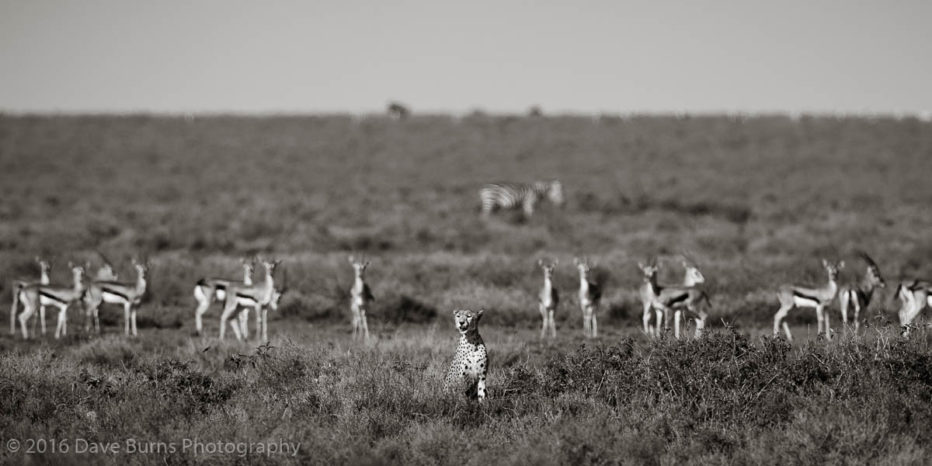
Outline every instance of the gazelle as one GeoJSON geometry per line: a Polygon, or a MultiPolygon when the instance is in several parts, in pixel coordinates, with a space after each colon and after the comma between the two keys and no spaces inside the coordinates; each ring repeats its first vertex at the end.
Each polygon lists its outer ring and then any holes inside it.
{"type": "Polygon", "coordinates": [[[780,288],[777,294],[781,306],[774,317],[774,336],[778,335],[781,322],[788,341],[792,341],[792,336],[788,325],[784,320],[788,312],[795,307],[811,307],[816,309],[818,333],[825,332],[826,338],[831,339],[829,317],[823,310],[835,297],[838,291],[838,281],[839,270],[845,266],[843,261],[833,264],[823,258],[822,264],[827,273],[828,283],[820,288],[813,288],[794,285],[785,285],[780,288]]]}
{"type": "Polygon", "coordinates": [[[907,280],[900,283],[897,288],[896,295],[902,302],[898,315],[900,324],[903,329],[902,336],[908,336],[913,322],[920,312],[927,306],[932,306],[932,284],[926,281],[920,280],[907,280]]]}
{"type": "Polygon", "coordinates": [[[885,288],[885,282],[876,263],[864,252],[858,251],[857,255],[867,263],[867,267],[864,275],[859,285],[850,285],[843,288],[839,291],[839,303],[843,324],[847,329],[848,321],[848,309],[849,305],[853,306],[854,312],[854,328],[856,333],[859,329],[859,314],[862,308],[866,310],[871,301],[873,295],[876,288],[885,288]]]}
{"type": "Polygon", "coordinates": [[[554,318],[554,315],[559,303],[559,294],[553,283],[553,278],[554,268],[559,262],[555,260],[547,264],[542,260],[538,260],[538,266],[543,270],[544,278],[544,284],[539,296],[539,308],[542,318],[541,338],[544,339],[549,328],[551,338],[555,338],[556,334],[554,318]]]}
{"type": "MultiPolygon", "coordinates": [[[[18,301],[17,290],[25,286],[33,284],[50,285],[49,275],[51,267],[50,262],[37,256],[34,258],[40,269],[40,278],[38,282],[23,280],[16,280],[13,284],[14,303],[10,315],[10,334],[15,336],[16,328],[16,318],[18,310],[18,301]]],[[[40,320],[42,324],[41,327],[42,334],[45,334],[45,312],[46,302],[40,298],[39,309],[40,320]]]]}
{"type": "MultiPolygon", "coordinates": [[[[242,312],[240,306],[253,308],[257,314],[256,320],[259,325],[257,329],[257,335],[264,342],[268,342],[267,323],[267,313],[276,294],[274,283],[274,271],[281,261],[277,260],[261,260],[262,264],[265,269],[265,280],[259,283],[250,285],[242,284],[232,284],[227,288],[223,311],[220,317],[220,340],[224,339],[225,335],[226,324],[235,313],[242,312]]],[[[238,340],[243,340],[243,336],[239,325],[240,321],[229,321],[230,325],[238,340]]]]}
{"type": "Polygon", "coordinates": [[[364,274],[369,264],[369,260],[362,260],[350,255],[348,259],[354,270],[354,283],[350,291],[351,295],[351,306],[353,333],[353,339],[361,335],[368,342],[369,336],[366,314],[369,308],[370,303],[375,299],[368,284],[366,284],[364,274]]]}
{"type": "Polygon", "coordinates": [[[79,300],[84,295],[85,289],[84,277],[85,266],[69,264],[73,274],[73,287],[56,286],[44,284],[19,284],[14,291],[13,313],[18,306],[17,300],[24,302],[24,312],[19,315],[20,326],[24,338],[29,339],[27,325],[29,320],[43,301],[48,305],[59,307],[59,314],[55,337],[59,338],[67,333],[67,308],[71,303],[79,300]]]}
{"type": "MultiPolygon", "coordinates": [[[[214,301],[225,302],[227,289],[232,285],[252,285],[253,281],[254,263],[242,258],[243,279],[239,282],[231,280],[216,278],[203,278],[198,281],[194,288],[193,294],[197,303],[195,311],[195,331],[197,335],[202,335],[203,329],[202,315],[209,309],[209,307],[214,301]]],[[[240,320],[241,330],[245,337],[248,338],[248,311],[240,314],[240,320]]]]}
{"type": "Polygon", "coordinates": [[[118,304],[122,305],[124,309],[124,333],[128,336],[137,336],[137,311],[147,291],[147,277],[149,268],[147,263],[141,263],[133,258],[132,263],[137,273],[137,279],[134,283],[111,281],[93,281],[89,284],[85,298],[87,316],[93,318],[96,333],[100,333],[99,316],[99,308],[103,303],[118,304]]]}
{"type": "Polygon", "coordinates": [[[574,258],[574,262],[579,272],[580,279],[579,298],[580,305],[583,315],[584,335],[589,338],[593,338],[597,336],[597,320],[596,316],[601,298],[601,290],[599,285],[589,280],[589,276],[591,272],[591,267],[587,259],[574,258]]]}
{"type": "Polygon", "coordinates": [[[664,315],[671,315],[671,309],[661,297],[665,289],[659,285],[657,279],[657,275],[659,268],[655,259],[651,259],[647,264],[638,261],[638,266],[643,275],[643,280],[639,289],[639,293],[643,309],[642,319],[644,332],[649,336],[656,337],[660,337],[661,327],[664,315]],[[652,328],[650,321],[653,316],[656,320],[656,324],[652,328]],[[651,310],[656,314],[651,316],[651,310]]]}
{"type": "MultiPolygon", "coordinates": [[[[682,264],[685,270],[682,285],[677,285],[661,286],[661,288],[666,289],[673,301],[663,316],[665,330],[669,330],[669,323],[672,317],[674,322],[674,336],[679,339],[680,330],[679,332],[681,314],[674,311],[672,316],[670,314],[670,309],[680,309],[685,308],[697,315],[696,307],[703,299],[707,301],[708,297],[703,290],[696,289],[699,285],[705,282],[704,276],[694,262],[688,259],[683,254],[682,264]],[[686,289],[690,289],[695,290],[687,292],[686,289]],[[683,293],[687,293],[684,299],[683,293]]],[[[704,325],[704,316],[702,322],[704,325]]],[[[698,326],[699,320],[696,321],[698,326]]]]}
{"type": "Polygon", "coordinates": [[[704,277],[695,265],[684,260],[683,264],[686,269],[683,286],[665,286],[657,299],[664,304],[666,309],[673,309],[674,331],[674,337],[679,339],[683,310],[687,311],[695,317],[696,323],[695,338],[701,337],[708,317],[707,309],[711,304],[707,293],[697,286],[704,282],[704,277]]]}

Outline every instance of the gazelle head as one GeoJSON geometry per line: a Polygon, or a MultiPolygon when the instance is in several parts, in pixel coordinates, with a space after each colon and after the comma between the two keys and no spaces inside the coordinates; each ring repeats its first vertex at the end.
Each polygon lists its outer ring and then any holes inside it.
{"type": "Polygon", "coordinates": [[[365,272],[370,263],[367,259],[361,258],[352,255],[348,257],[348,261],[354,269],[355,275],[360,278],[364,277],[365,272]]]}
{"type": "Polygon", "coordinates": [[[642,271],[645,281],[649,281],[656,280],[656,277],[659,270],[659,267],[656,262],[656,259],[651,259],[648,263],[638,262],[638,268],[642,271]]]}
{"type": "Polygon", "coordinates": [[[455,324],[460,333],[466,334],[477,330],[479,321],[484,311],[481,309],[477,311],[465,310],[454,310],[454,318],[455,324]]]}
{"type": "Polygon", "coordinates": [[[562,184],[559,180],[554,180],[549,183],[549,186],[547,192],[548,199],[555,205],[562,206],[565,202],[562,184]]]}
{"type": "Polygon", "coordinates": [[[267,259],[260,259],[259,261],[265,269],[267,276],[273,276],[276,269],[281,263],[281,260],[274,259],[270,259],[266,258],[267,259]]]}
{"type": "Polygon", "coordinates": [[[35,257],[35,262],[39,265],[40,269],[43,274],[47,274],[50,270],[51,266],[49,261],[38,256],[35,257]]]}
{"type": "Polygon", "coordinates": [[[705,280],[703,275],[696,265],[685,259],[681,262],[686,270],[685,276],[685,280],[690,282],[694,284],[704,283],[705,280]]]}
{"type": "Polygon", "coordinates": [[[105,263],[98,269],[97,274],[97,278],[100,280],[116,280],[119,278],[109,263],[105,263]]]}
{"type": "Polygon", "coordinates": [[[863,259],[868,264],[865,276],[866,283],[870,286],[875,286],[881,288],[885,288],[885,281],[882,276],[878,265],[863,251],[857,251],[857,255],[863,259]]]}
{"type": "Polygon", "coordinates": [[[85,272],[89,265],[75,264],[69,261],[68,266],[72,271],[74,281],[77,285],[83,283],[85,272]]]}
{"type": "Polygon", "coordinates": [[[252,276],[255,270],[255,263],[254,259],[252,260],[245,258],[241,258],[241,265],[244,272],[244,276],[249,275],[247,276],[252,276]]]}
{"type": "Polygon", "coordinates": [[[581,278],[587,278],[591,271],[591,265],[588,259],[584,258],[581,259],[577,257],[578,258],[574,258],[574,263],[579,271],[581,278]]]}
{"type": "Polygon", "coordinates": [[[844,261],[840,261],[835,263],[831,263],[831,262],[823,258],[822,263],[827,273],[829,280],[833,282],[837,281],[839,274],[840,270],[844,268],[844,261]]]}
{"type": "Polygon", "coordinates": [[[542,258],[538,262],[538,266],[542,269],[544,273],[545,279],[553,279],[553,273],[555,268],[558,264],[558,260],[554,260],[549,262],[545,262],[542,258]]]}

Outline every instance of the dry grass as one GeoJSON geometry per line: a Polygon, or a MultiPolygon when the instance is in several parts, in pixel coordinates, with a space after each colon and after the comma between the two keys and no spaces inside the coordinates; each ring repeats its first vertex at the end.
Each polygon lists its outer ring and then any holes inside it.
{"type": "MultiPolygon", "coordinates": [[[[141,338],[127,341],[118,335],[122,317],[114,308],[102,312],[105,336],[27,342],[0,335],[0,438],[75,438],[173,441],[194,435],[209,439],[256,441],[279,439],[303,443],[297,461],[321,463],[684,463],[921,463],[928,454],[932,365],[926,333],[904,343],[897,336],[888,292],[867,313],[863,336],[822,343],[806,331],[815,321],[810,311],[790,314],[799,341],[793,348],[766,338],[776,304],[771,291],[781,281],[821,283],[820,256],[847,258],[846,281],[864,271],[851,252],[859,247],[873,254],[889,283],[903,276],[932,276],[928,199],[932,198],[932,125],[909,119],[662,117],[605,118],[415,117],[405,121],[335,116],[270,118],[0,117],[0,288],[8,296],[11,279],[34,276],[33,255],[53,256],[53,281],[65,281],[67,260],[98,260],[95,249],[118,261],[118,272],[131,278],[128,257],[145,253],[152,262],[152,294],[140,314],[141,338]],[[192,337],[193,284],[201,275],[238,275],[238,258],[257,252],[284,257],[290,290],[272,324],[272,349],[192,337]],[[699,259],[714,301],[712,337],[700,342],[649,342],[638,334],[637,260],[656,254],[665,259],[664,282],[680,279],[675,254],[688,249],[699,259]],[[456,338],[446,316],[459,306],[488,309],[482,325],[492,360],[491,399],[483,406],[446,399],[435,392],[456,338]],[[546,207],[528,223],[507,214],[485,224],[478,220],[476,188],[485,182],[556,177],[565,183],[569,205],[562,211],[546,207]],[[349,251],[371,256],[369,276],[377,301],[369,320],[378,342],[354,346],[348,336],[349,251]],[[592,256],[606,291],[598,342],[582,342],[572,257],[592,256]],[[563,296],[556,343],[538,343],[535,295],[541,280],[535,261],[542,256],[559,258],[556,283],[563,296]]],[[[216,307],[205,321],[210,335],[216,334],[216,307]]],[[[188,462],[196,458],[174,453],[169,462],[188,462]]],[[[94,459],[122,465],[125,455],[94,459]]],[[[209,457],[251,463],[265,458],[209,457]]],[[[143,462],[162,462],[161,455],[140,458],[143,462]]],[[[71,316],[73,334],[82,320],[71,316]]]]}

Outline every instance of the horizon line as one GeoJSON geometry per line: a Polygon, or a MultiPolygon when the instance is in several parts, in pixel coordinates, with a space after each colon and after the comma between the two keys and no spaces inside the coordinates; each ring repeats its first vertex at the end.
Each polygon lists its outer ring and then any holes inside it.
{"type": "MultiPolygon", "coordinates": [[[[620,118],[641,117],[736,117],[743,118],[784,117],[795,119],[806,117],[825,118],[878,118],[902,119],[915,118],[924,122],[932,121],[932,110],[910,111],[799,111],[773,110],[744,111],[738,110],[666,111],[651,110],[611,111],[544,111],[539,115],[529,116],[531,106],[525,111],[494,111],[477,108],[466,111],[432,110],[416,111],[412,110],[410,117],[443,117],[460,118],[474,116],[503,117],[523,117],[546,118],[551,117],[574,118],[595,118],[616,117],[620,118]]],[[[136,117],[140,116],[194,118],[225,117],[369,117],[386,116],[388,112],[384,110],[351,111],[347,110],[254,110],[250,111],[232,110],[167,111],[159,110],[17,110],[0,108],[0,117],[136,117]]]]}

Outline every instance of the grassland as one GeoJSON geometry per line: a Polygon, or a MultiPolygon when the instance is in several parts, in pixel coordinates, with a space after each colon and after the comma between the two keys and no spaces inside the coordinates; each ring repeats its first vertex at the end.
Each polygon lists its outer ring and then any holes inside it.
{"type": "MultiPolygon", "coordinates": [[[[218,116],[192,119],[144,116],[32,117],[0,116],[0,286],[7,297],[11,280],[37,275],[32,256],[48,255],[56,262],[52,281],[67,281],[67,260],[99,261],[95,249],[113,258],[123,276],[132,277],[128,258],[145,254],[152,264],[152,293],[140,314],[141,337],[130,341],[119,336],[122,316],[114,308],[103,311],[104,337],[91,337],[78,333],[81,316],[72,313],[71,336],[59,342],[0,337],[0,437],[172,441],[189,437],[233,441],[283,440],[303,443],[296,461],[323,463],[683,463],[922,463],[927,456],[932,412],[932,362],[925,332],[906,342],[896,337],[894,303],[887,289],[866,314],[863,335],[824,342],[811,336],[812,312],[790,313],[798,340],[793,346],[766,338],[776,304],[772,291],[779,282],[822,283],[819,257],[846,259],[845,281],[864,272],[852,252],[859,247],[873,255],[890,284],[900,277],[932,277],[931,202],[932,124],[912,119],[737,117],[417,117],[404,121],[343,116],[251,118],[218,116]],[[272,348],[192,337],[193,283],[204,275],[236,276],[240,257],[259,253],[284,258],[289,291],[272,320],[272,348]],[[637,261],[657,254],[665,264],[662,281],[679,279],[675,254],[690,250],[701,265],[713,297],[712,334],[705,341],[649,342],[638,333],[637,261]],[[483,406],[445,398],[436,391],[456,337],[447,315],[454,307],[485,308],[482,326],[492,356],[491,399],[483,406]],[[569,198],[564,210],[545,207],[529,222],[508,214],[486,223],[478,220],[476,188],[484,181],[561,178],[569,198]],[[377,340],[368,346],[351,344],[348,333],[349,252],[368,254],[373,261],[368,275],[377,299],[369,321],[377,340]],[[577,279],[570,265],[575,254],[592,257],[606,292],[597,342],[584,342],[573,292],[577,279]],[[555,343],[537,342],[537,257],[558,257],[557,284],[564,296],[555,343]]],[[[168,462],[271,461],[282,457],[201,456],[168,454],[168,462]]],[[[68,455],[32,459],[81,462],[89,457],[68,455]]],[[[128,455],[102,456],[93,461],[124,464],[128,455]]],[[[217,309],[211,310],[206,327],[215,336],[217,309]]],[[[162,455],[141,455],[130,461],[163,462],[162,455]]],[[[25,457],[0,451],[12,463],[25,457]]]]}

